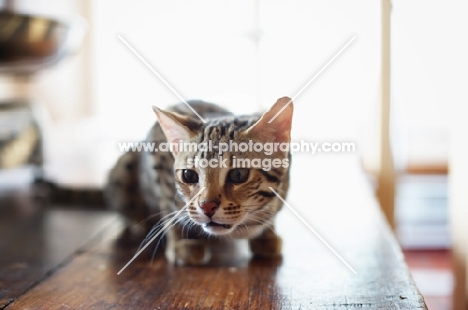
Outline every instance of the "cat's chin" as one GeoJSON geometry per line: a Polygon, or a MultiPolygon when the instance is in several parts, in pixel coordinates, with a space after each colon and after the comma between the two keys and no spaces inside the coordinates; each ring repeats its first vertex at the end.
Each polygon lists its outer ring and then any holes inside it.
{"type": "Polygon", "coordinates": [[[261,234],[264,229],[264,225],[238,225],[238,226],[226,224],[222,224],[214,222],[210,222],[202,225],[203,230],[207,233],[211,235],[222,236],[227,236],[238,239],[244,238],[249,239],[257,236],[261,234]]]}
{"type": "Polygon", "coordinates": [[[222,224],[211,221],[212,222],[204,223],[202,226],[203,230],[209,234],[212,235],[229,235],[234,229],[233,230],[233,225],[226,224],[222,224]]]}

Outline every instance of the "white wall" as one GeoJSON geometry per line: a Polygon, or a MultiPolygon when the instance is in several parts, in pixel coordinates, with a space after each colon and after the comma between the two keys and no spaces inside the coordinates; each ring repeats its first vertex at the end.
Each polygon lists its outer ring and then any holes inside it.
{"type": "Polygon", "coordinates": [[[316,81],[297,98],[293,135],[299,137],[341,140],[356,139],[363,113],[376,103],[378,68],[378,47],[379,7],[375,1],[356,1],[352,6],[346,1],[261,1],[258,10],[262,36],[257,49],[252,36],[255,8],[254,1],[178,1],[166,2],[132,1],[98,1],[98,71],[100,112],[106,116],[107,127],[117,129],[122,135],[141,136],[154,120],[151,105],[167,106],[180,100],[146,68],[117,38],[120,33],[185,99],[198,98],[219,102],[237,112],[245,113],[265,109],[281,96],[294,96],[354,34],[358,38],[316,81]],[[122,126],[122,122],[129,119],[138,120],[122,126]]]}

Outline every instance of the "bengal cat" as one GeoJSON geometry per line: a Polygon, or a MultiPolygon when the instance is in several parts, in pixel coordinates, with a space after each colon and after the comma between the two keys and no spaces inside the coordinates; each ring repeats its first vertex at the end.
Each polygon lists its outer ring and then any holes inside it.
{"type": "Polygon", "coordinates": [[[105,191],[108,202],[113,208],[118,210],[131,222],[137,223],[147,220],[147,241],[163,228],[166,239],[166,259],[179,265],[198,265],[206,263],[210,256],[207,240],[216,236],[220,238],[247,238],[252,254],[260,256],[276,256],[281,254],[282,240],[275,232],[274,225],[275,216],[282,206],[281,200],[271,191],[270,186],[284,198],[288,192],[290,155],[289,150],[278,148],[272,152],[259,152],[252,149],[232,149],[220,151],[216,146],[225,143],[264,143],[289,144],[293,109],[290,98],[284,97],[279,99],[269,110],[262,114],[235,116],[219,106],[201,101],[189,101],[190,106],[205,119],[206,123],[201,120],[183,103],[166,110],[154,109],[158,120],[149,133],[145,142],[154,143],[159,151],[127,152],[120,157],[109,175],[109,181],[105,191]],[[164,152],[159,150],[167,142],[180,145],[181,141],[185,143],[210,144],[215,147],[184,150],[173,148],[171,152],[164,152]],[[197,158],[206,162],[215,159],[219,161],[216,167],[193,165],[197,158]],[[277,163],[274,167],[257,166],[262,162],[277,163]],[[236,166],[237,159],[243,159],[243,166],[236,166]]]}

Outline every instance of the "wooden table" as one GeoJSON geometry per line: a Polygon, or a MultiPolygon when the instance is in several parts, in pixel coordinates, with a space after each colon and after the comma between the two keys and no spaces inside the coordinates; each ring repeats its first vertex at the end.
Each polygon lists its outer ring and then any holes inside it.
{"type": "Polygon", "coordinates": [[[377,207],[372,192],[355,169],[337,166],[336,162],[319,178],[309,177],[300,163],[308,165],[307,172],[324,166],[324,160],[312,161],[299,158],[293,173],[292,189],[288,199],[291,205],[314,229],[358,274],[353,273],[287,208],[282,210],[278,219],[278,230],[284,241],[284,254],[282,259],[261,260],[249,258],[244,241],[237,243],[236,250],[221,251],[219,256],[228,256],[206,267],[176,267],[168,264],[160,254],[150,265],[150,251],[141,255],[118,276],[117,273],[135,253],[135,247],[116,245],[116,239],[122,227],[119,217],[111,212],[55,206],[43,207],[23,197],[18,200],[2,200],[0,211],[0,309],[245,309],[426,309],[425,303],[410,277],[400,249],[377,207]]]}

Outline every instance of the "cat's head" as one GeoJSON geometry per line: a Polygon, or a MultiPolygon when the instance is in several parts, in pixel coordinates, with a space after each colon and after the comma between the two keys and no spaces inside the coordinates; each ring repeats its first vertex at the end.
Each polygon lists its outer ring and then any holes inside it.
{"type": "Polygon", "coordinates": [[[195,116],[190,117],[171,112],[155,109],[161,126],[168,142],[179,145],[179,150],[173,150],[176,189],[187,205],[186,215],[194,223],[201,226],[206,233],[214,235],[229,235],[236,238],[251,238],[261,233],[271,223],[282,204],[270,187],[284,197],[288,186],[289,152],[286,148],[289,144],[293,109],[293,105],[290,98],[285,97],[279,99],[264,115],[226,116],[208,120],[204,123],[195,116]],[[181,149],[181,144],[186,149],[181,149]]]}

